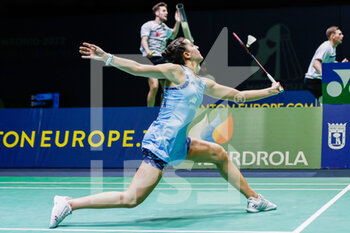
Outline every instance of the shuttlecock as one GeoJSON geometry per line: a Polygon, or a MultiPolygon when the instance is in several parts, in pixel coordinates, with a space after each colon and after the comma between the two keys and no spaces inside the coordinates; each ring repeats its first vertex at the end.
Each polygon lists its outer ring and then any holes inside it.
{"type": "Polygon", "coordinates": [[[247,42],[246,47],[250,47],[257,39],[253,36],[252,35],[248,35],[248,39],[247,42]]]}

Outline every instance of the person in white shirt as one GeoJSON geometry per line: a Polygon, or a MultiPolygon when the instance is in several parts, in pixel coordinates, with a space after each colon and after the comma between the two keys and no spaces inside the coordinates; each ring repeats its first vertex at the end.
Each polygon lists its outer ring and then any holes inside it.
{"type": "MultiPolygon", "coordinates": [[[[341,30],[336,26],[331,26],[326,31],[326,35],[328,40],[322,43],[318,48],[313,56],[307,72],[305,75],[304,84],[305,82],[305,88],[311,92],[315,97],[318,101],[322,95],[322,63],[331,63],[336,62],[336,47],[342,43],[344,36],[341,30]]],[[[342,62],[349,62],[345,57],[342,62]]]]}
{"type": "MultiPolygon", "coordinates": [[[[164,22],[167,21],[168,13],[167,8],[167,4],[163,2],[158,2],[152,9],[155,15],[155,19],[147,22],[142,25],[141,30],[141,43],[140,50],[144,56],[148,58],[154,65],[161,64],[169,62],[161,56],[162,53],[166,48],[168,40],[171,39],[171,40],[175,39],[178,33],[180,25],[180,19],[177,12],[175,14],[175,19],[176,23],[172,29],[167,26],[164,22]]],[[[151,107],[155,106],[156,97],[158,90],[159,84],[158,79],[152,78],[148,78],[149,87],[149,91],[147,97],[147,106],[151,107]]]]}

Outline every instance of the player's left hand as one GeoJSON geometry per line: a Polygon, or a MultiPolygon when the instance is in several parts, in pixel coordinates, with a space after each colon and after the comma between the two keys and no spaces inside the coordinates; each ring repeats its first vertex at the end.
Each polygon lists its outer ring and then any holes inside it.
{"type": "Polygon", "coordinates": [[[344,63],[345,62],[349,62],[347,58],[345,58],[341,61],[344,63]]]}
{"type": "Polygon", "coordinates": [[[181,21],[177,10],[176,9],[175,16],[175,20],[176,22],[180,22],[181,21]]]}

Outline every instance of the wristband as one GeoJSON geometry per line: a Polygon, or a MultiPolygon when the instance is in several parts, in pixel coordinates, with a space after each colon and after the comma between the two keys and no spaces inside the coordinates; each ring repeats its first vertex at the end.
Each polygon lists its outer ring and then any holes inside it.
{"type": "Polygon", "coordinates": [[[111,54],[109,54],[108,58],[105,64],[107,66],[110,64],[113,59],[113,55],[111,54]]]}

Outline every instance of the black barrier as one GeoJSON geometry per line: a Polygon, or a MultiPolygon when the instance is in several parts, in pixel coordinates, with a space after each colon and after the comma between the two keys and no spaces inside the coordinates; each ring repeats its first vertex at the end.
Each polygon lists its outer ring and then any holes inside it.
{"type": "MultiPolygon", "coordinates": [[[[90,62],[81,59],[77,49],[83,41],[93,42],[112,54],[140,54],[140,28],[143,23],[152,19],[153,15],[147,10],[139,12],[77,15],[63,16],[34,15],[15,19],[9,16],[2,16],[0,23],[1,30],[0,39],[1,63],[0,76],[1,80],[0,91],[0,97],[8,108],[29,107],[29,101],[20,101],[29,97],[31,93],[60,93],[60,107],[88,107],[90,103],[90,62]]],[[[281,82],[286,90],[298,90],[303,89],[303,78],[315,50],[326,38],[325,31],[329,26],[336,25],[340,26],[345,35],[344,43],[337,48],[338,61],[350,54],[350,44],[346,40],[350,25],[350,6],[346,5],[315,6],[309,6],[282,8],[243,9],[209,10],[196,11],[192,8],[187,9],[187,16],[191,24],[191,31],[204,57],[209,51],[223,27],[227,27],[231,36],[234,30],[244,39],[250,34],[255,36],[258,40],[250,47],[251,51],[274,77],[281,82]]],[[[136,79],[114,68],[104,68],[104,86],[103,90],[104,106],[146,106],[146,97],[148,89],[147,80],[136,79]]],[[[233,38],[229,37],[228,42],[229,66],[251,66],[256,64],[244,52],[233,38]]],[[[270,85],[263,72],[259,71],[237,87],[241,89],[261,88],[270,85]]],[[[168,25],[173,25],[174,21],[173,14],[175,9],[169,9],[168,25]]],[[[178,36],[182,36],[181,30],[178,36]]]]}

